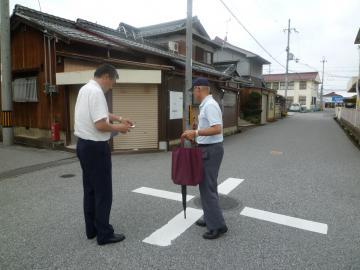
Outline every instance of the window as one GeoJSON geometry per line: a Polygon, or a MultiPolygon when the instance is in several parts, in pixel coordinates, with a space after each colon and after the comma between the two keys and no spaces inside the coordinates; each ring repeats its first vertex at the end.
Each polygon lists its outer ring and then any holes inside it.
{"type": "Polygon", "coordinates": [[[287,109],[293,102],[294,98],[292,97],[287,97],[286,99],[286,103],[287,109]]]}
{"type": "Polygon", "coordinates": [[[300,81],[300,84],[299,89],[302,90],[306,89],[307,87],[307,82],[305,81],[300,81]]]}
{"type": "Polygon", "coordinates": [[[270,88],[271,90],[271,83],[269,82],[266,83],[266,88],[270,88]]]}
{"type": "Polygon", "coordinates": [[[306,96],[299,96],[299,101],[300,105],[306,105],[306,96]]]}
{"type": "Polygon", "coordinates": [[[200,47],[196,46],[195,49],[195,60],[197,61],[211,65],[213,60],[213,54],[211,52],[207,51],[200,47]]]}
{"type": "Polygon", "coordinates": [[[280,90],[285,90],[285,82],[280,82],[280,90]]]}
{"type": "Polygon", "coordinates": [[[312,97],[311,105],[316,105],[316,97],[312,97]]]}
{"type": "Polygon", "coordinates": [[[204,51],[204,62],[207,64],[211,65],[212,63],[212,53],[210,52],[204,51]]]}
{"type": "Polygon", "coordinates": [[[13,101],[16,102],[38,102],[37,87],[37,78],[35,77],[27,77],[25,78],[21,78],[15,79],[12,83],[13,97],[13,101]]]}
{"type": "Polygon", "coordinates": [[[273,90],[278,90],[279,88],[279,83],[277,82],[273,82],[272,85],[273,89],[272,87],[273,90]]]}
{"type": "Polygon", "coordinates": [[[289,82],[288,85],[288,90],[294,90],[294,82],[292,81],[293,82],[289,82]]]}

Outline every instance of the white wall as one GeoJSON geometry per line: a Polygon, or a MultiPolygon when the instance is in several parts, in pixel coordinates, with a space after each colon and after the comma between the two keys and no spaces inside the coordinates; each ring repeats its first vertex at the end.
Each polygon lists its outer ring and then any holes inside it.
{"type": "MultiPolygon", "coordinates": [[[[312,107],[311,106],[311,102],[313,97],[316,97],[317,101],[319,99],[318,94],[318,84],[312,81],[308,81],[307,84],[307,88],[305,89],[300,89],[300,81],[295,81],[294,84],[294,90],[289,90],[287,91],[287,95],[288,97],[292,97],[294,98],[293,102],[295,103],[299,103],[299,96],[306,96],[306,106],[309,111],[312,107]]],[[[285,94],[285,90],[280,90],[280,89],[276,92],[280,95],[284,96],[285,94]]]]}

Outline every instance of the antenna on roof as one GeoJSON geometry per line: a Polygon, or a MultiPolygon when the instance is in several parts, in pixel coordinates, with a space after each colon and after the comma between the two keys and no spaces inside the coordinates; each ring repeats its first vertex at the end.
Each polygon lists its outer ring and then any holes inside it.
{"type": "Polygon", "coordinates": [[[225,24],[226,22],[226,33],[223,41],[223,45],[222,45],[224,48],[226,41],[227,43],[228,36],[229,22],[231,21],[231,17],[230,16],[228,20],[226,20],[225,24]]]}
{"type": "Polygon", "coordinates": [[[41,6],[40,1],[41,0],[38,0],[39,9],[41,13],[42,22],[44,27],[44,33],[47,33],[47,29],[45,29],[45,22],[41,6]]]}

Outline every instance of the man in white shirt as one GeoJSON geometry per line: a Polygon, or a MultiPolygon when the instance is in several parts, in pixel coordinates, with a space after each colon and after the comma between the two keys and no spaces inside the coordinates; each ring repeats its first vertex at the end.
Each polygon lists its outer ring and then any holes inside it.
{"type": "Polygon", "coordinates": [[[116,82],[118,75],[116,70],[112,65],[104,64],[97,68],[94,74],[94,78],[81,88],[78,95],[75,107],[75,130],[74,134],[78,137],[77,150],[77,155],[80,161],[81,166],[83,173],[84,203],[84,212],[87,238],[92,239],[96,237],[99,245],[119,242],[125,239],[124,234],[115,234],[113,228],[109,222],[112,200],[112,177],[111,150],[108,142],[112,133],[127,133],[130,129],[132,125],[131,121],[109,113],[105,95],[110,90],[116,82]]]}
{"type": "Polygon", "coordinates": [[[196,100],[201,103],[199,107],[200,111],[198,118],[198,126],[197,130],[188,130],[183,133],[181,137],[193,141],[195,138],[198,146],[202,148],[203,154],[204,178],[199,186],[202,205],[204,213],[204,220],[199,220],[195,223],[202,228],[206,226],[208,230],[202,237],[206,239],[215,239],[226,233],[228,229],[225,222],[222,211],[219,205],[219,198],[217,188],[217,182],[218,174],[224,153],[223,144],[223,122],[221,109],[210,93],[209,81],[205,78],[196,78],[193,83],[193,95],[196,100]]]}

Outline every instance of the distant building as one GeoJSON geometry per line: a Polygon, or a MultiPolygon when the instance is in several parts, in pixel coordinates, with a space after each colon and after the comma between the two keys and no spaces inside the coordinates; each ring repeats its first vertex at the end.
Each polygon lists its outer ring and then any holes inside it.
{"type": "MultiPolygon", "coordinates": [[[[308,110],[310,110],[316,107],[317,103],[319,103],[319,90],[320,78],[318,72],[304,72],[300,73],[290,73],[288,76],[289,85],[288,83],[287,102],[288,107],[293,103],[298,103],[302,105],[305,105],[308,110]]],[[[277,91],[281,95],[285,96],[285,74],[269,74],[263,76],[267,87],[277,91]]]]}
{"type": "Polygon", "coordinates": [[[324,94],[323,97],[323,102],[324,106],[322,107],[329,108],[335,108],[335,107],[343,104],[343,96],[335,93],[336,92],[330,92],[332,93],[324,94]]]}
{"type": "Polygon", "coordinates": [[[260,123],[264,124],[264,123],[275,120],[275,100],[276,92],[266,87],[265,83],[262,76],[263,66],[270,64],[270,62],[258,55],[249,51],[233,45],[218,37],[212,40],[220,46],[214,53],[214,65],[216,69],[227,73],[231,71],[233,76],[239,76],[250,81],[253,85],[244,86],[240,94],[240,99],[239,116],[246,119],[249,112],[248,104],[249,106],[249,97],[255,92],[260,94],[259,110],[260,112],[260,123]]]}

